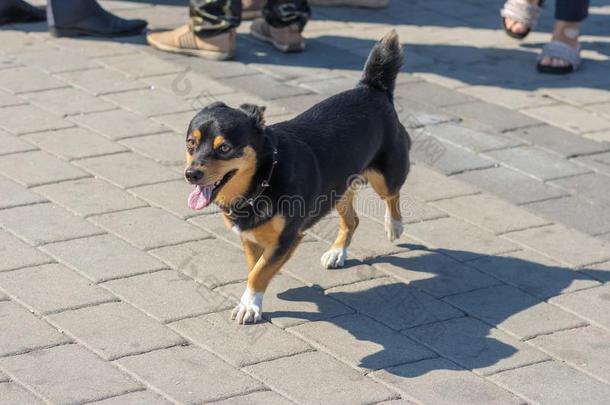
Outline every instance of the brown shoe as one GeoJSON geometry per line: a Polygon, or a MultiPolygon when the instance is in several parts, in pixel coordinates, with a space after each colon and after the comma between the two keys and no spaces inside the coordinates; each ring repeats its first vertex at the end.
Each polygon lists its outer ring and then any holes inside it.
{"type": "Polygon", "coordinates": [[[262,17],[262,10],[266,4],[266,0],[242,0],[242,20],[251,20],[257,18],[262,17]]]}
{"type": "Polygon", "coordinates": [[[236,34],[234,29],[231,29],[214,36],[206,37],[200,37],[194,34],[193,30],[189,24],[188,24],[170,31],[151,33],[147,36],[148,45],[163,51],[197,56],[212,60],[225,60],[233,58],[235,53],[236,41],[236,34]]]}
{"type": "Polygon", "coordinates": [[[251,26],[251,35],[260,40],[272,43],[275,48],[283,52],[299,52],[304,50],[305,46],[305,41],[301,33],[299,25],[295,23],[285,27],[277,28],[269,25],[262,17],[258,19],[254,20],[251,26]]]}
{"type": "Polygon", "coordinates": [[[387,7],[389,3],[389,0],[309,0],[309,5],[314,6],[339,7],[338,6],[354,7],[367,8],[378,9],[387,7]]]}

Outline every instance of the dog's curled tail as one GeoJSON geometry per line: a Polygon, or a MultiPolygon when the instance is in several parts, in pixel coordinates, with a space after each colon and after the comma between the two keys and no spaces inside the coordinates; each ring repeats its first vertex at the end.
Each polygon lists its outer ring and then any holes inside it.
{"type": "Polygon", "coordinates": [[[385,35],[372,49],[365,64],[363,76],[360,83],[365,86],[387,92],[392,98],[396,79],[402,65],[403,59],[403,54],[398,35],[396,31],[392,30],[385,35]]]}

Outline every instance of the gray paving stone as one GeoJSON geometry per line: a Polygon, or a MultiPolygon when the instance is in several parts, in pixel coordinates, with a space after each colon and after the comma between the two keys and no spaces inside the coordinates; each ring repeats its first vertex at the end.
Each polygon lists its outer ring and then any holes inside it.
{"type": "Polygon", "coordinates": [[[13,153],[29,151],[38,149],[37,147],[27,142],[26,142],[14,135],[9,134],[2,130],[0,130],[0,155],[11,154],[13,153]]]}
{"type": "Polygon", "coordinates": [[[45,91],[35,92],[24,95],[30,102],[52,113],[62,116],[76,115],[95,112],[112,110],[117,108],[116,106],[91,95],[81,90],[73,88],[67,88],[63,89],[56,89],[45,91]]]}
{"type": "Polygon", "coordinates": [[[76,53],[64,50],[50,48],[49,50],[34,52],[22,53],[17,56],[17,60],[26,65],[31,66],[49,73],[57,73],[76,70],[91,69],[99,67],[99,65],[93,61],[76,53]]]}
{"type": "Polygon", "coordinates": [[[39,51],[48,49],[48,44],[41,40],[41,38],[33,33],[27,33],[14,30],[9,31],[3,31],[3,41],[7,41],[3,47],[3,52],[12,56],[19,53],[39,51]]]}
{"type": "Polygon", "coordinates": [[[135,245],[140,248],[147,250],[159,247],[208,238],[209,234],[191,224],[184,222],[157,208],[148,207],[91,217],[91,221],[135,245]]]}
{"type": "Polygon", "coordinates": [[[478,101],[476,98],[448,89],[446,87],[423,81],[422,82],[410,83],[401,86],[397,86],[395,90],[396,95],[403,98],[410,98],[423,103],[438,107],[460,104],[470,103],[478,101]]]}
{"type": "Polygon", "coordinates": [[[121,141],[121,144],[139,153],[156,161],[165,166],[179,166],[183,167],[186,165],[185,158],[185,135],[169,132],[171,133],[165,133],[132,138],[121,141]]]}
{"type": "MultiPolygon", "coordinates": [[[[178,133],[182,134],[186,134],[188,127],[188,125],[196,113],[193,111],[186,111],[182,112],[160,115],[152,117],[151,121],[155,122],[178,133]]],[[[203,107],[199,100],[194,100],[190,102],[193,107],[199,109],[203,107]]],[[[204,104],[208,104],[206,101],[204,104]]]]}
{"type": "Polygon", "coordinates": [[[24,405],[41,405],[45,403],[40,400],[31,393],[16,383],[2,383],[0,386],[0,405],[11,405],[15,404],[24,405]]]}
{"type": "Polygon", "coordinates": [[[310,322],[288,329],[293,333],[324,351],[333,355],[364,372],[386,368],[394,365],[413,362],[428,358],[437,357],[434,353],[404,336],[369,318],[358,314],[351,314],[324,321],[310,322]]]}
{"type": "MultiPolygon", "coordinates": [[[[190,209],[187,204],[187,197],[193,191],[193,186],[182,179],[178,180],[131,188],[129,192],[153,206],[159,207],[170,212],[175,215],[184,219],[192,217],[197,215],[201,215],[200,212],[190,209]]],[[[215,207],[206,208],[206,213],[215,207]]]]}
{"type": "Polygon", "coordinates": [[[117,300],[116,298],[104,290],[94,285],[68,268],[58,264],[48,264],[40,266],[21,269],[16,271],[0,273],[0,285],[6,292],[31,310],[39,314],[48,314],[117,300]]]}
{"type": "Polygon", "coordinates": [[[410,337],[424,344],[454,362],[481,375],[490,375],[509,369],[521,367],[548,359],[545,354],[499,330],[471,317],[464,317],[422,326],[404,331],[410,337]]]}
{"type": "Polygon", "coordinates": [[[155,351],[145,354],[123,358],[117,361],[119,365],[146,382],[169,398],[174,402],[186,404],[195,404],[252,392],[262,389],[263,385],[246,374],[232,367],[205,350],[193,347],[178,347],[155,351]],[[159,369],[163,369],[163,373],[159,373],[159,369]]]}
{"type": "Polygon", "coordinates": [[[86,91],[97,96],[112,93],[146,88],[150,85],[141,81],[133,80],[128,78],[122,73],[107,69],[93,69],[76,71],[57,74],[55,76],[74,86],[86,91]]]}
{"type": "Polygon", "coordinates": [[[610,261],[588,266],[580,270],[580,273],[583,273],[603,282],[610,282],[610,261]]]}
{"type": "Polygon", "coordinates": [[[70,117],[70,120],[82,126],[113,140],[142,135],[162,132],[168,130],[164,126],[151,120],[148,120],[137,114],[123,110],[114,110],[109,111],[70,117]]]}
{"type": "Polygon", "coordinates": [[[411,134],[413,128],[420,128],[426,126],[431,126],[451,122],[460,122],[459,118],[437,108],[426,106],[425,104],[419,103],[413,100],[397,98],[395,101],[395,106],[400,121],[411,134]]]}
{"type": "Polygon", "coordinates": [[[205,230],[220,239],[228,241],[241,249],[242,245],[238,235],[227,229],[225,221],[223,219],[222,215],[219,215],[220,209],[214,206],[215,207],[208,207],[204,215],[200,215],[190,219],[187,221],[205,230]]]}
{"type": "Polygon", "coordinates": [[[104,233],[101,229],[96,227],[80,218],[72,215],[60,207],[50,204],[38,204],[19,207],[0,211],[0,224],[32,245],[37,245],[99,234],[104,233]]]}
{"type": "Polygon", "coordinates": [[[492,150],[503,149],[517,146],[524,143],[517,140],[492,133],[490,131],[486,132],[471,129],[465,126],[452,123],[447,123],[426,127],[426,131],[432,136],[469,149],[475,152],[483,152],[492,150]]]}
{"type": "Polygon", "coordinates": [[[219,95],[233,93],[238,86],[228,86],[223,84],[219,81],[197,73],[191,70],[188,70],[183,72],[147,77],[141,80],[154,88],[159,88],[178,96],[189,99],[198,98],[202,96],[219,95]]]}
{"type": "MultiPolygon", "coordinates": [[[[4,107],[20,105],[27,104],[26,100],[18,96],[12,95],[4,91],[0,91],[0,107],[4,107]]],[[[0,56],[0,61],[1,61],[2,60],[0,56]]],[[[1,62],[0,62],[0,66],[1,66],[1,62]]]]}
{"type": "Polygon", "coordinates": [[[526,340],[542,334],[548,334],[560,330],[568,329],[586,325],[584,320],[536,299],[514,287],[505,285],[494,286],[448,297],[444,299],[470,315],[480,319],[522,340],[526,340]]]}
{"type": "Polygon", "coordinates": [[[529,213],[526,209],[517,207],[499,198],[486,194],[472,195],[466,196],[434,202],[433,205],[463,219],[487,229],[495,234],[499,234],[522,229],[549,224],[549,221],[529,213]]]}
{"type": "Polygon", "coordinates": [[[476,189],[470,185],[454,178],[449,178],[433,170],[420,165],[412,165],[407,181],[401,191],[401,198],[407,199],[411,196],[427,201],[432,201],[477,193],[476,189]]]}
{"type": "MultiPolygon", "coordinates": [[[[382,224],[367,217],[361,217],[359,228],[362,230],[366,228],[367,232],[360,231],[355,233],[352,241],[348,250],[353,257],[363,260],[407,251],[411,248],[416,245],[416,241],[404,234],[397,240],[393,242],[389,242],[385,236],[385,230],[382,224]]],[[[310,231],[329,243],[332,243],[336,237],[338,229],[338,220],[332,217],[328,217],[318,222],[310,231]]]]}
{"type": "Polygon", "coordinates": [[[468,264],[507,283],[543,300],[565,293],[588,288],[599,285],[597,281],[582,271],[575,271],[563,266],[559,263],[530,250],[525,250],[505,254],[490,256],[485,256],[469,262],[468,264]]]}
{"type": "Polygon", "coordinates": [[[489,254],[496,254],[505,253],[517,249],[517,246],[484,230],[455,218],[442,218],[437,220],[416,224],[411,224],[406,230],[408,235],[422,241],[428,246],[441,248],[443,253],[461,261],[472,260],[480,255],[489,254]]]}
{"type": "Polygon", "coordinates": [[[570,191],[571,192],[588,199],[595,203],[610,206],[610,177],[595,173],[591,173],[564,179],[560,179],[553,182],[554,185],[557,185],[570,191]]]}
{"type": "Polygon", "coordinates": [[[527,142],[558,154],[565,158],[570,158],[576,156],[602,152],[610,149],[610,144],[606,143],[592,141],[582,136],[548,125],[542,125],[522,129],[508,133],[508,135],[521,139],[527,142]]]}
{"type": "Polygon", "coordinates": [[[17,356],[0,359],[0,365],[19,380],[28,385],[43,398],[47,401],[53,403],[82,403],[102,399],[140,389],[141,385],[92,353],[77,345],[65,345],[17,356]]]}
{"type": "Polygon", "coordinates": [[[588,169],[584,167],[577,165],[562,158],[535,147],[527,146],[487,152],[486,154],[506,165],[513,168],[544,181],[586,173],[588,169]]]}
{"type": "Polygon", "coordinates": [[[610,394],[610,387],[562,363],[551,361],[507,371],[491,377],[492,381],[522,396],[531,402],[556,405],[569,404],[576,402],[591,404],[605,404],[610,394]]]}
{"type": "Polygon", "coordinates": [[[539,124],[540,122],[518,112],[492,104],[483,102],[473,102],[473,103],[453,105],[444,107],[449,113],[454,114],[462,118],[474,121],[500,132],[503,131],[539,124]]]}
{"type": "Polygon", "coordinates": [[[134,49],[121,42],[108,41],[104,38],[100,38],[90,37],[85,41],[78,37],[60,37],[58,38],[50,38],[48,42],[60,48],[69,50],[90,58],[96,58],[104,56],[110,56],[122,54],[132,54],[134,49]]]}
{"type": "Polygon", "coordinates": [[[133,54],[107,57],[98,59],[98,62],[124,73],[132,78],[136,78],[159,75],[184,71],[184,67],[172,62],[161,59],[153,55],[149,55],[141,53],[131,53],[133,54]]]}
{"type": "Polygon", "coordinates": [[[49,130],[56,130],[74,126],[72,123],[54,114],[45,111],[33,105],[20,105],[10,107],[0,108],[0,127],[14,134],[18,135],[49,130]]]}
{"type": "Polygon", "coordinates": [[[46,90],[64,87],[67,87],[67,84],[37,69],[29,67],[17,67],[10,69],[4,69],[2,72],[2,76],[0,79],[0,88],[14,94],[26,93],[28,92],[46,90]]]}
{"type": "MultiPolygon", "coordinates": [[[[331,298],[326,296],[315,288],[307,287],[299,281],[287,275],[280,273],[273,278],[264,296],[263,317],[282,328],[298,325],[309,321],[322,320],[354,312],[351,309],[331,298]]],[[[223,294],[232,305],[238,304],[247,283],[237,283],[219,287],[214,290],[223,294]]]]}
{"type": "Polygon", "coordinates": [[[435,299],[427,294],[420,291],[413,287],[389,278],[381,278],[333,288],[326,292],[329,296],[382,323],[395,330],[399,330],[433,322],[450,319],[461,316],[462,312],[439,300],[435,299]]]}
{"type": "Polygon", "coordinates": [[[371,380],[344,364],[321,352],[313,352],[262,363],[247,367],[246,371],[260,379],[283,395],[298,403],[324,403],[331,398],[334,404],[357,404],[374,403],[397,397],[397,395],[382,385],[371,380]],[[300,384],[294,384],[297,380],[300,384]]]}
{"type": "Polygon", "coordinates": [[[504,167],[499,167],[482,170],[472,171],[456,175],[456,178],[491,193],[495,194],[503,199],[518,205],[530,202],[539,201],[551,198],[567,195],[566,192],[558,188],[548,186],[530,177],[511,169],[504,167]],[[518,194],[515,190],[521,190],[518,194]]]}
{"type": "Polygon", "coordinates": [[[561,198],[531,203],[523,206],[528,210],[542,217],[554,222],[563,224],[587,234],[596,235],[610,232],[610,212],[607,207],[600,205],[593,204],[579,196],[569,196],[561,198]]]}
{"type": "Polygon", "coordinates": [[[576,314],[597,325],[610,331],[610,311],[608,311],[610,298],[610,284],[605,284],[601,286],[552,298],[550,302],[566,310],[576,314]]]}
{"type": "Polygon", "coordinates": [[[574,132],[580,133],[605,130],[610,128],[610,118],[606,118],[577,107],[562,103],[559,104],[528,109],[524,111],[528,115],[574,132]]]}
{"type": "Polygon", "coordinates": [[[90,157],[125,151],[126,148],[118,144],[114,143],[99,135],[84,129],[76,127],[65,129],[59,131],[43,132],[27,135],[23,137],[44,150],[60,156],[67,160],[90,157]]]}
{"type": "Polygon", "coordinates": [[[462,87],[456,90],[468,95],[474,96],[486,102],[497,104],[515,110],[532,107],[555,104],[555,100],[542,94],[530,91],[524,92],[524,90],[505,87],[499,87],[493,83],[490,84],[462,87]]]}
{"type": "Polygon", "coordinates": [[[459,147],[431,135],[426,127],[412,130],[413,144],[411,150],[411,157],[416,163],[420,163],[432,167],[446,175],[452,175],[467,171],[477,170],[497,166],[496,162],[481,155],[478,155],[464,148],[459,147]]]}
{"type": "Polygon", "coordinates": [[[290,97],[312,93],[309,90],[302,87],[292,86],[277,81],[264,74],[256,74],[258,75],[253,75],[234,77],[223,79],[218,79],[219,82],[234,88],[238,88],[242,91],[248,92],[254,94],[266,100],[271,100],[290,97]]]}
{"type": "Polygon", "coordinates": [[[402,281],[428,293],[437,298],[498,284],[499,281],[467,266],[443,254],[442,249],[438,251],[418,251],[377,258],[370,261],[375,267],[397,278],[402,281]]]}
{"type": "Polygon", "coordinates": [[[195,318],[186,319],[169,325],[172,328],[198,346],[210,351],[229,363],[240,368],[248,365],[293,355],[311,350],[309,345],[289,333],[270,323],[265,322],[252,327],[240,325],[230,319],[230,311],[224,311],[195,318]]]}
{"type": "Polygon", "coordinates": [[[103,99],[114,103],[124,108],[146,116],[152,116],[193,110],[192,104],[179,97],[165,92],[161,90],[149,89],[144,90],[135,90],[127,92],[109,94],[102,97],[103,99]]]}
{"type": "MultiPolygon", "coordinates": [[[[403,193],[400,206],[404,224],[426,221],[447,216],[447,214],[418,198],[412,195],[406,195],[403,193]]],[[[366,187],[358,191],[354,205],[359,214],[366,215],[383,224],[385,220],[386,204],[375,192],[371,187],[366,187]]],[[[402,191],[408,187],[404,186],[402,191]]]]}
{"type": "Polygon", "coordinates": [[[160,248],[149,251],[152,255],[162,260],[172,268],[183,273],[210,288],[234,282],[243,281],[247,278],[247,267],[243,252],[227,242],[215,239],[204,240],[160,248]]]}
{"type": "Polygon", "coordinates": [[[0,355],[1,357],[23,353],[42,348],[54,346],[71,341],[48,324],[13,302],[0,302],[0,355]]]}
{"type": "Polygon", "coordinates": [[[482,405],[495,404],[499,405],[512,404],[525,404],[519,398],[469,371],[464,369],[445,359],[429,359],[414,363],[381,370],[372,374],[376,378],[399,390],[403,396],[423,403],[443,405],[472,405],[477,404],[482,405]]]}
{"type": "Polygon", "coordinates": [[[123,303],[109,303],[48,316],[51,323],[106,360],[114,360],[121,357],[142,353],[178,345],[185,343],[184,339],[166,327],[127,304],[123,303]]]}
{"type": "Polygon", "coordinates": [[[149,159],[135,153],[130,152],[78,160],[75,164],[82,168],[123,188],[135,187],[141,185],[152,184],[164,181],[173,180],[181,177],[181,175],[149,159]]]}
{"type": "Polygon", "coordinates": [[[87,238],[75,239],[70,241],[47,244],[42,249],[64,264],[74,269],[89,279],[96,283],[118,278],[128,277],[139,274],[151,272],[165,268],[164,264],[147,254],[133,247],[115,236],[109,235],[100,235],[87,238]]]}
{"type": "Polygon", "coordinates": [[[160,396],[149,391],[139,391],[130,393],[91,403],[91,405],[170,405],[171,403],[160,396]]]}
{"type": "Polygon", "coordinates": [[[589,264],[602,262],[610,258],[610,243],[589,236],[583,233],[556,224],[554,225],[514,232],[504,235],[509,239],[538,251],[556,260],[570,265],[579,267],[589,264]]]}
{"type": "Polygon", "coordinates": [[[353,78],[341,76],[329,76],[323,79],[317,78],[316,79],[312,78],[304,80],[300,78],[295,81],[301,86],[317,93],[328,95],[332,95],[351,89],[356,85],[357,81],[353,78]]]}
{"type": "Polygon", "coordinates": [[[0,170],[2,173],[16,181],[29,187],[34,186],[62,181],[82,178],[90,176],[87,173],[72,165],[46,152],[40,151],[33,151],[16,154],[0,156],[0,170]]]}
{"type": "Polygon", "coordinates": [[[8,376],[2,372],[0,370],[0,382],[8,382],[10,380],[9,376],[8,376]]]}
{"type": "Polygon", "coordinates": [[[51,258],[43,254],[43,253],[21,241],[15,237],[3,231],[0,231],[0,253],[2,253],[0,263],[0,271],[12,270],[18,268],[32,266],[51,262],[51,258]]]}
{"type": "Polygon", "coordinates": [[[331,269],[327,269],[323,267],[320,261],[320,257],[331,247],[323,242],[314,242],[310,243],[303,243],[299,246],[290,260],[284,266],[282,270],[299,279],[308,285],[315,285],[324,289],[382,276],[383,274],[374,268],[354,259],[348,259],[345,264],[345,268],[331,269]]]}
{"type": "Polygon", "coordinates": [[[116,211],[146,206],[146,203],[134,197],[125,191],[118,188],[102,180],[94,178],[86,178],[73,181],[69,181],[37,187],[34,190],[47,198],[76,214],[84,217],[116,211]]]}
{"type": "MultiPolygon", "coordinates": [[[[588,167],[598,172],[606,175],[610,175],[610,152],[605,152],[607,153],[603,153],[579,157],[573,160],[588,167]]],[[[582,175],[583,178],[588,175],[582,175]]]]}
{"type": "Polygon", "coordinates": [[[273,391],[260,391],[249,394],[230,398],[213,403],[216,405],[240,405],[244,404],[249,405],[292,405],[292,402],[273,391]]]}
{"type": "Polygon", "coordinates": [[[25,187],[14,182],[4,177],[0,177],[0,209],[9,208],[23,205],[27,205],[47,201],[44,197],[34,193],[25,187]]]}
{"type": "Polygon", "coordinates": [[[224,310],[234,306],[226,298],[176,271],[161,271],[106,282],[102,285],[124,300],[161,322],[169,322],[181,319],[224,310]]]}

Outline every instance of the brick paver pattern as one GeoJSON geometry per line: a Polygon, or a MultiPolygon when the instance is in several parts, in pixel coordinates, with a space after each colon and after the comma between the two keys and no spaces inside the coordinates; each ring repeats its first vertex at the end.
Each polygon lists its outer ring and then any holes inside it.
{"type": "MultiPolygon", "coordinates": [[[[583,27],[583,70],[567,78],[535,74],[534,60],[552,25],[552,7],[546,8],[538,29],[522,43],[510,39],[500,30],[500,0],[392,0],[386,10],[314,8],[314,18],[307,27],[308,48],[303,54],[283,55],[248,37],[249,21],[241,24],[236,61],[220,63],[156,52],[145,45],[144,36],[109,40],[52,38],[43,24],[8,25],[0,28],[0,403],[5,404],[267,404],[575,404],[608,404],[610,386],[610,40],[607,35],[610,1],[592,0],[591,16],[583,27]],[[367,187],[357,200],[361,219],[345,270],[324,270],[318,260],[334,238],[338,220],[331,216],[316,225],[265,295],[263,324],[239,326],[228,318],[244,287],[246,268],[238,239],[226,230],[215,209],[195,213],[185,206],[190,187],[183,181],[183,134],[193,113],[213,99],[235,106],[244,102],[266,104],[269,124],[289,118],[322,99],[355,84],[370,46],[392,26],[405,44],[406,58],[396,91],[397,110],[414,139],[412,172],[402,192],[405,233],[394,245],[384,240],[383,205],[367,187]]],[[[101,1],[104,6],[124,16],[148,18],[152,29],[172,28],[186,22],[185,1],[101,1]]]]}

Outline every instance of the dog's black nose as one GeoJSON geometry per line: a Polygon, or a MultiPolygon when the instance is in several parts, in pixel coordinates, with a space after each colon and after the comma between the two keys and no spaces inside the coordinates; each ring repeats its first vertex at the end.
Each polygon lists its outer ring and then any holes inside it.
{"type": "Polygon", "coordinates": [[[185,176],[187,180],[188,181],[192,183],[198,182],[199,181],[203,178],[204,174],[202,170],[187,169],[185,172],[185,176]]]}

